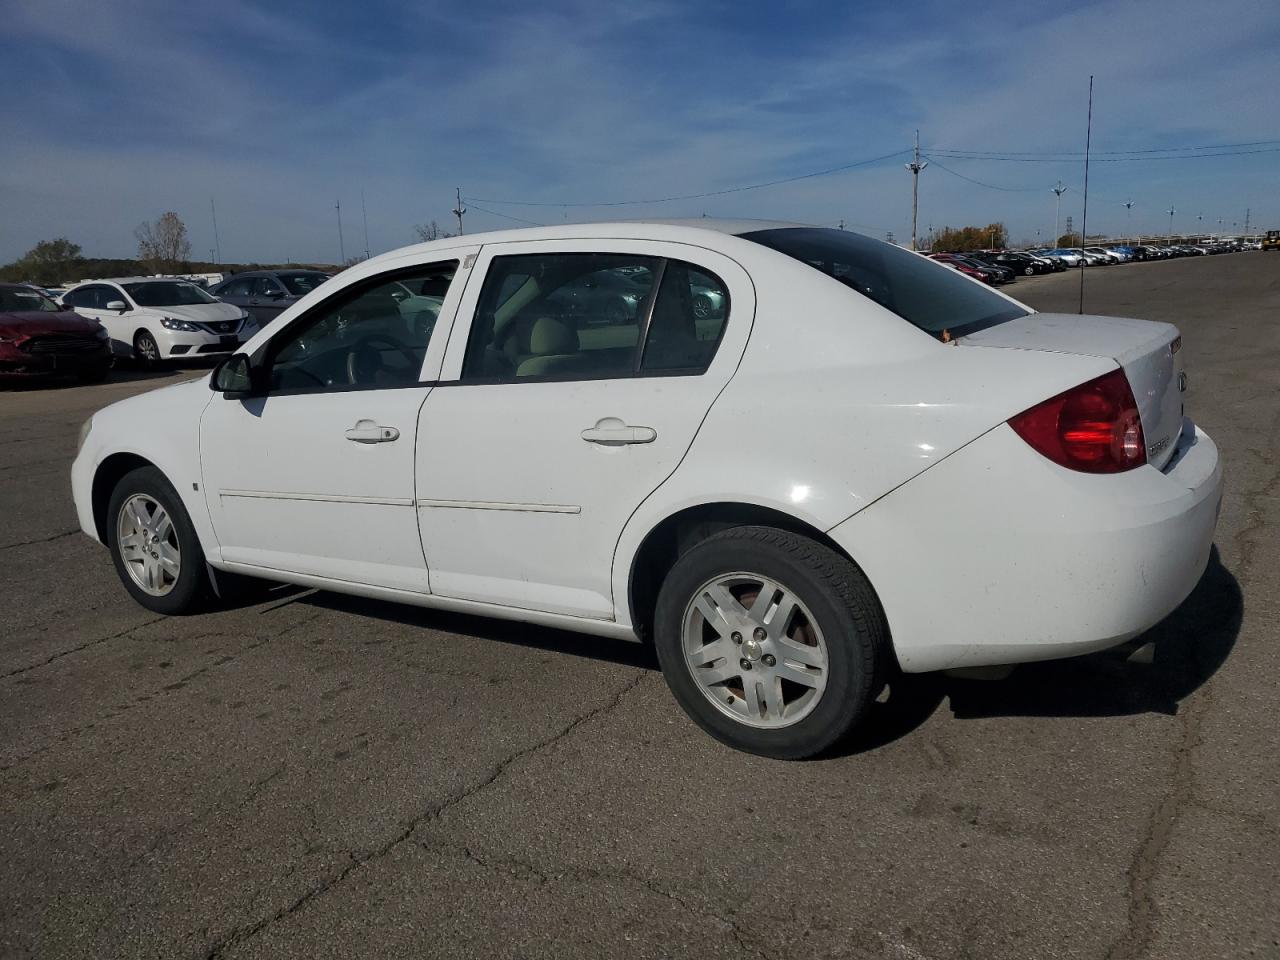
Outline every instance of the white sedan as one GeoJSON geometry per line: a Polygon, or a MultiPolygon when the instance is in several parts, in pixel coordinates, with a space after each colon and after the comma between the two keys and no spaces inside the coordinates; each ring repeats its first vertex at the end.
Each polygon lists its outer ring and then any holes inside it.
{"type": "Polygon", "coordinates": [[[100,322],[110,334],[113,353],[152,367],[167,359],[220,357],[233,352],[257,330],[244,309],[217,300],[197,285],[181,279],[158,277],[140,277],[91,281],[77,285],[62,295],[61,302],[82,315],[100,322]]]}
{"type": "Polygon", "coordinates": [[[800,758],[828,748],[862,717],[893,671],[918,672],[1064,657],[1117,645],[1154,626],[1189,594],[1207,565],[1224,483],[1215,444],[1184,415],[1181,340],[1175,327],[1137,320],[1040,313],[926,258],[849,232],[780,223],[700,221],[563,226],[452,238],[395,251],[351,268],[283,313],[204,380],[166,388],[109,406],[84,426],[71,480],[82,529],[108,546],[124,586],[143,607],[169,615],[192,611],[240,575],[653,643],[674,696],[702,729],[732,746],[771,757],[800,758]],[[607,299],[592,296],[621,277],[643,290],[635,316],[606,316],[607,299]],[[405,292],[440,299],[438,310],[404,313],[405,292]],[[697,297],[711,292],[721,308],[699,311],[697,297]]]}

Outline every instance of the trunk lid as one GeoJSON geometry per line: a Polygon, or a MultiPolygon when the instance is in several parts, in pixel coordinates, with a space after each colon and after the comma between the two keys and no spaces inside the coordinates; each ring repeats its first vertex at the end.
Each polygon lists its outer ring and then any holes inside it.
{"type": "Polygon", "coordinates": [[[1149,463],[1162,469],[1172,455],[1182,426],[1184,377],[1180,349],[1181,341],[1177,328],[1169,324],[1125,318],[1044,313],[1034,313],[961,337],[956,342],[962,346],[1014,349],[1111,358],[1123,368],[1138,405],[1149,463]]]}

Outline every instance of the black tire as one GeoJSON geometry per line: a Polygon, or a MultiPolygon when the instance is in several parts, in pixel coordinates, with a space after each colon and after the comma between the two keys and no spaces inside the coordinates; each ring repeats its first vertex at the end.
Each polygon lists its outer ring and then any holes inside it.
{"type": "Polygon", "coordinates": [[[680,557],[665,578],[658,596],[654,634],[656,651],[669,687],[679,704],[705,732],[737,750],[779,759],[802,759],[824,751],[839,741],[861,720],[882,689],[893,658],[888,629],[879,601],[863,573],[849,560],[822,544],[783,529],[742,525],[713,534],[680,557]],[[734,719],[712,704],[691,672],[683,650],[682,631],[686,610],[696,592],[709,580],[738,571],[748,571],[784,583],[809,610],[826,639],[828,682],[812,711],[793,724],[774,728],[755,727],[734,719]]]}
{"type": "Polygon", "coordinates": [[[129,472],[117,484],[110,497],[105,525],[107,542],[117,574],[130,594],[140,605],[154,612],[170,616],[198,612],[207,602],[210,593],[204,553],[198,538],[179,496],[162,472],[153,467],[142,467],[129,472]],[[159,502],[172,520],[181,557],[179,573],[169,592],[161,596],[150,595],[138,585],[126,568],[118,540],[118,523],[121,511],[128,499],[140,493],[159,502]]]}
{"type": "Polygon", "coordinates": [[[1033,266],[1028,265],[1024,268],[1023,272],[1025,276],[1030,276],[1034,275],[1036,271],[1033,266]]]}
{"type": "Polygon", "coordinates": [[[149,369],[156,369],[160,364],[161,357],[159,347],[151,333],[145,330],[141,330],[136,333],[134,340],[134,359],[143,367],[149,369]]]}

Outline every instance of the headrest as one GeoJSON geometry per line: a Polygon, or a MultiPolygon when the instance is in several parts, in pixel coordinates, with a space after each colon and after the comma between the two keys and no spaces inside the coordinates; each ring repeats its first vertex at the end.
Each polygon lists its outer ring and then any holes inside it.
{"type": "Polygon", "coordinates": [[[530,354],[545,356],[578,353],[579,341],[576,329],[560,318],[554,317],[540,317],[534,323],[530,333],[530,354]]]}

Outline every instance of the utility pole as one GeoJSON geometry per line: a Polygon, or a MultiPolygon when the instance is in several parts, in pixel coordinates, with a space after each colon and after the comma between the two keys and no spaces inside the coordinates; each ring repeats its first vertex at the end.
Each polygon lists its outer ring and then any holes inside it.
{"type": "Polygon", "coordinates": [[[340,253],[341,263],[345,265],[346,261],[340,207],[340,199],[335,204],[335,208],[337,215],[338,230],[340,246],[340,253]]]}
{"type": "Polygon", "coordinates": [[[452,212],[457,219],[458,225],[458,235],[461,236],[464,234],[463,217],[467,210],[462,204],[460,193],[460,186],[456,190],[456,205],[452,212]]]}
{"type": "Polygon", "coordinates": [[[364,259],[368,260],[370,255],[367,216],[367,212],[365,204],[365,198],[364,191],[362,188],[361,193],[361,201],[363,222],[364,234],[364,259]]]}
{"type": "Polygon", "coordinates": [[[1131,241],[1134,239],[1131,230],[1131,208],[1135,203],[1130,199],[1123,204],[1126,208],[1126,229],[1127,239],[1131,241]]]}
{"type": "Polygon", "coordinates": [[[1251,209],[1246,207],[1246,214],[1244,232],[1246,239],[1249,235],[1250,229],[1250,223],[1251,209]]]}
{"type": "Polygon", "coordinates": [[[213,229],[215,244],[214,252],[215,258],[215,263],[220,264],[221,260],[220,253],[220,244],[218,236],[218,230],[216,218],[216,209],[213,197],[210,198],[213,229]]]}
{"type": "Polygon", "coordinates": [[[919,133],[917,128],[915,135],[915,139],[913,161],[905,166],[913,175],[912,204],[912,220],[911,251],[917,250],[918,181],[920,171],[928,166],[928,162],[920,162],[919,133]]]}
{"type": "Polygon", "coordinates": [[[1059,180],[1054,188],[1051,188],[1056,195],[1055,218],[1055,228],[1054,237],[1052,243],[1056,246],[1061,235],[1060,230],[1060,210],[1061,196],[1068,188],[1059,180]]]}

